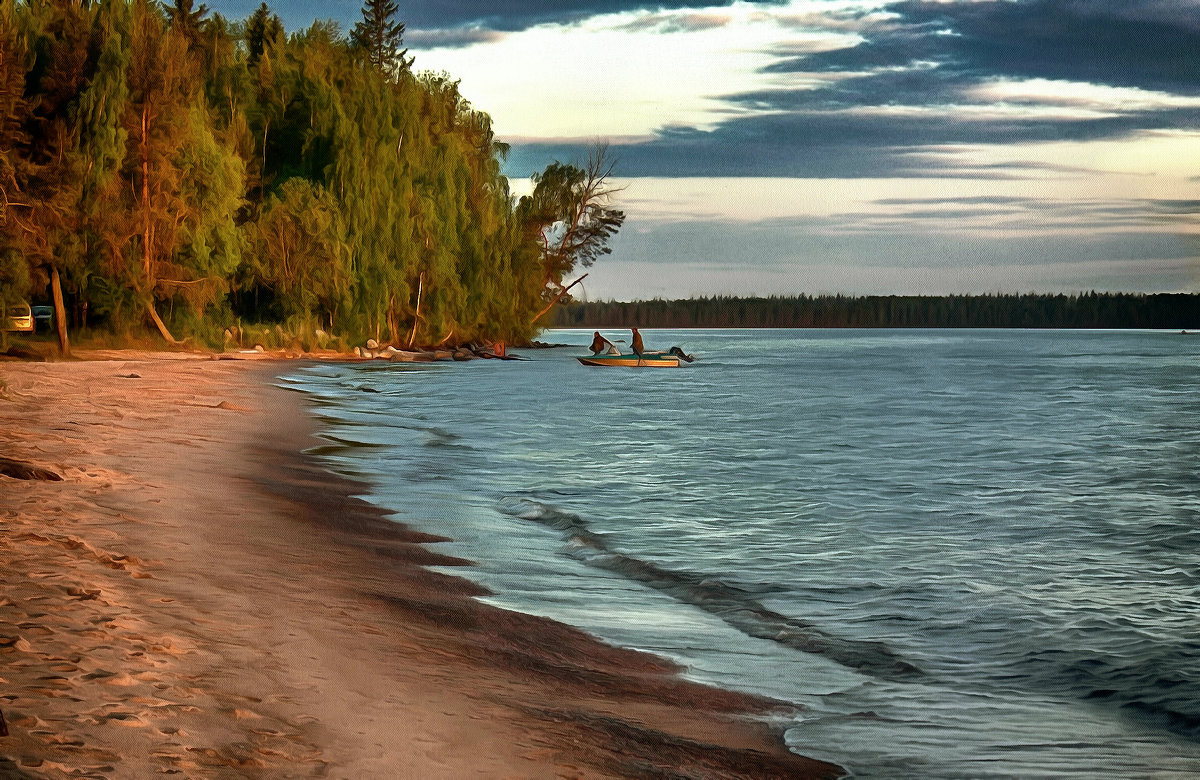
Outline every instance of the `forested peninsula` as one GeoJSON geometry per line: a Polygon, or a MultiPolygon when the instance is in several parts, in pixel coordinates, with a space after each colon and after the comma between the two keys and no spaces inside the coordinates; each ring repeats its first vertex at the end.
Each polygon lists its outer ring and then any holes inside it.
{"type": "Polygon", "coordinates": [[[1087,293],[1073,294],[1042,294],[922,296],[878,296],[710,297],[691,299],[624,302],[575,302],[558,309],[550,323],[560,327],[766,328],[1084,328],[1200,329],[1200,294],[1087,293]]]}
{"type": "Polygon", "coordinates": [[[347,35],[329,21],[289,34],[265,3],[246,21],[230,21],[188,1],[116,0],[100,3],[0,1],[0,311],[32,301],[54,303],[61,350],[69,351],[69,333],[82,328],[121,339],[152,338],[215,347],[249,327],[266,345],[346,348],[367,338],[402,346],[527,341],[543,323],[536,320],[564,290],[564,275],[606,253],[625,216],[611,206],[604,148],[579,165],[555,163],[535,178],[533,195],[515,199],[500,169],[507,147],[494,136],[490,118],[463,99],[451,75],[417,72],[402,45],[404,27],[391,0],[366,0],[362,21],[347,35]]]}

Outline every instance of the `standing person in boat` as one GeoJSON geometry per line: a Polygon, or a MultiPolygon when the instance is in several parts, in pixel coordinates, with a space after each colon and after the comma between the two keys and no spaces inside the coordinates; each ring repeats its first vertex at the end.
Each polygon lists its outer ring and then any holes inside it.
{"type": "Polygon", "coordinates": [[[591,347],[593,355],[597,355],[605,351],[609,354],[620,354],[618,349],[610,342],[606,339],[597,331],[595,331],[591,347]]]}
{"type": "Polygon", "coordinates": [[[632,348],[634,353],[640,357],[641,357],[644,351],[644,346],[642,338],[637,328],[632,328],[632,348]]]}

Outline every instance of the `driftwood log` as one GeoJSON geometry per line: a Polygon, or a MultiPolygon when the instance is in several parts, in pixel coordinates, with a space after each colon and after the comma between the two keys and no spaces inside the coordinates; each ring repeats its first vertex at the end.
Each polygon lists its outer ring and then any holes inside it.
{"type": "Polygon", "coordinates": [[[35,466],[26,462],[0,457],[0,475],[23,480],[62,481],[62,476],[52,471],[35,466]]]}
{"type": "Polygon", "coordinates": [[[46,362],[46,357],[37,351],[17,346],[12,346],[5,352],[0,352],[0,356],[5,356],[16,359],[35,362],[46,362]]]}
{"type": "Polygon", "coordinates": [[[492,349],[472,346],[465,346],[449,349],[401,350],[389,345],[384,347],[372,346],[373,342],[368,342],[368,347],[356,347],[354,351],[357,357],[368,359],[379,359],[405,363],[420,362],[430,362],[451,360],[458,361],[467,361],[481,358],[511,360],[522,360],[526,359],[512,354],[498,355],[492,349]]]}

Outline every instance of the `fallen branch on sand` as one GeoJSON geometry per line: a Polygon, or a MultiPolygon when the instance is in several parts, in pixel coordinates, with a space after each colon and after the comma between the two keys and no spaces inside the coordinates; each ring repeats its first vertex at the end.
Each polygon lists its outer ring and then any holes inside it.
{"type": "Polygon", "coordinates": [[[0,457],[0,474],[17,479],[27,480],[62,481],[62,477],[56,473],[25,462],[0,457]]]}

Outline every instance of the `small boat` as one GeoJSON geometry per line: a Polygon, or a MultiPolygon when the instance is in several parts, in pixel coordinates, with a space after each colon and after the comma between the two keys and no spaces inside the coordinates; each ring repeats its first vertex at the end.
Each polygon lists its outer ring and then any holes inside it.
{"type": "Polygon", "coordinates": [[[695,360],[694,356],[684,353],[681,347],[675,346],[668,351],[643,352],[640,357],[636,354],[616,354],[612,352],[592,355],[587,357],[576,357],[582,365],[598,366],[655,367],[678,367],[681,362],[691,363],[695,360]]]}
{"type": "Polygon", "coordinates": [[[679,367],[681,358],[673,354],[661,352],[647,352],[639,356],[635,354],[600,354],[576,358],[580,363],[587,366],[657,367],[679,367]]]}

